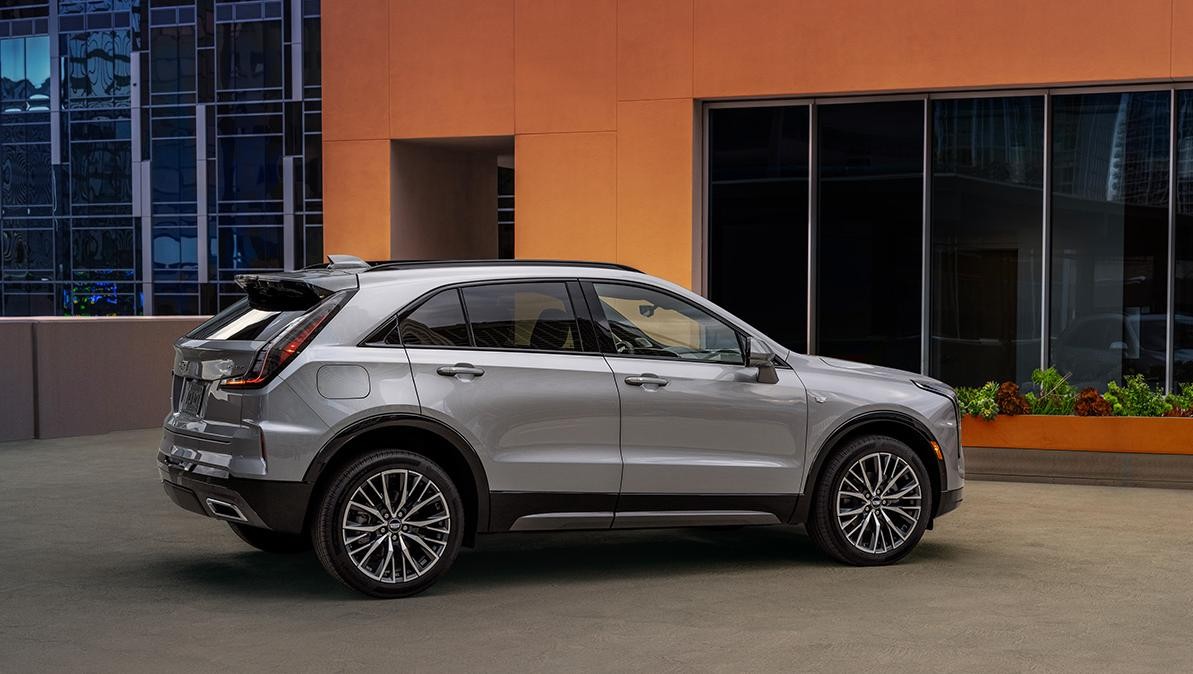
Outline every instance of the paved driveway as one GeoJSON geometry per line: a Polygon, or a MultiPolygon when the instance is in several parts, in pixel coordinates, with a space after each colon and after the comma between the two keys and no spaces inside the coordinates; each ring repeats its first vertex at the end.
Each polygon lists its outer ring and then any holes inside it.
{"type": "Polygon", "coordinates": [[[1058,669],[1187,670],[1193,660],[1193,491],[970,482],[962,509],[943,518],[908,561],[890,568],[857,569],[824,562],[801,531],[779,527],[730,531],[681,530],[523,535],[483,538],[478,549],[464,552],[451,574],[420,598],[388,602],[363,599],[329,580],[312,555],[277,557],[247,549],[221,524],[182,511],[167,501],[158,485],[153,460],[156,432],[140,431],[65,440],[0,444],[0,671],[65,670],[321,670],[386,671],[435,670],[824,670],[857,672],[1058,669]]]}

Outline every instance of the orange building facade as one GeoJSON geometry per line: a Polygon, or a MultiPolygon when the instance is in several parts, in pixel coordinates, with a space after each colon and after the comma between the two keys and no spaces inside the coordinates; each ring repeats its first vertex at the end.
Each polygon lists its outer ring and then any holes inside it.
{"type": "Polygon", "coordinates": [[[377,258],[405,257],[391,230],[391,141],[512,136],[517,178],[516,256],[612,260],[633,265],[686,285],[700,285],[699,162],[700,101],[736,98],[1050,86],[1081,83],[1142,82],[1193,77],[1193,42],[1173,38],[1193,30],[1193,3],[1165,0],[1124,3],[1034,2],[711,0],[352,0],[325,4],[323,17],[325,249],[377,258]]]}
{"type": "MultiPolygon", "coordinates": [[[[758,99],[831,100],[909,95],[924,99],[966,92],[1043,92],[1085,87],[1174,88],[1193,82],[1193,41],[1178,37],[1193,32],[1193,1],[1137,0],[1133,2],[925,0],[440,0],[339,0],[324,3],[322,20],[324,251],[373,258],[494,257],[495,235],[458,223],[491,217],[494,157],[511,157],[516,177],[515,257],[615,260],[707,293],[706,126],[710,105],[758,99]]],[[[1025,366],[1051,364],[1060,327],[1102,310],[1050,297],[1048,280],[1062,265],[1048,263],[1048,196],[1044,196],[1044,249],[1033,286],[1043,298],[1009,297],[1022,306],[1020,335],[1008,334],[990,375],[1021,379],[1025,366]]],[[[1171,386],[1181,373],[1173,362],[1174,295],[1179,278],[1165,306],[1146,305],[1132,316],[1168,315],[1167,359],[1148,378],[1171,386]]],[[[935,301],[925,289],[915,359],[921,371],[940,375],[929,303],[935,301]]],[[[817,294],[809,281],[806,339],[791,346],[827,354],[811,317],[817,294]]],[[[839,347],[834,354],[884,363],[884,358],[839,347]]],[[[928,288],[929,244],[924,243],[924,288],[928,288]]],[[[927,185],[923,220],[929,222],[927,185]]],[[[1120,365],[1119,376],[1136,366],[1120,365]]]]}

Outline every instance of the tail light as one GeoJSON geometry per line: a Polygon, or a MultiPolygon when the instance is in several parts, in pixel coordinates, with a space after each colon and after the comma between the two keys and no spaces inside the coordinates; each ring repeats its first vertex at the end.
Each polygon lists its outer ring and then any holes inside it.
{"type": "Polygon", "coordinates": [[[351,293],[343,290],[331,295],[309,312],[297,318],[266,343],[257,353],[247,372],[241,376],[224,380],[220,385],[222,389],[253,389],[263,387],[292,360],[297,356],[347,300],[351,293]]]}

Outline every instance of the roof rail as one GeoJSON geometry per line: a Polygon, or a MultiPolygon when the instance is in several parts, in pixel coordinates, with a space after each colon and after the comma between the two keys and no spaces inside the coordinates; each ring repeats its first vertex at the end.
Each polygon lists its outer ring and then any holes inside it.
{"type": "Polygon", "coordinates": [[[446,267],[489,266],[564,266],[611,269],[641,273],[638,269],[623,264],[591,261],[536,259],[467,259],[465,260],[396,260],[371,262],[368,271],[446,267]]]}

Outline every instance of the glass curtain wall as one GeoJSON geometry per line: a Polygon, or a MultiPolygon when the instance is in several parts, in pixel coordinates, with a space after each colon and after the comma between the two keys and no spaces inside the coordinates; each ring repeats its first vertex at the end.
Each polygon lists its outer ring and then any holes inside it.
{"type": "Polygon", "coordinates": [[[1073,385],[1102,387],[1127,375],[1142,374],[1152,383],[1164,383],[1166,363],[1170,92],[1165,91],[1129,93],[1106,93],[1054,96],[1052,100],[1051,311],[1051,361],[1060,371],[1070,373],[1073,385]]]}
{"type": "Polygon", "coordinates": [[[808,178],[809,106],[748,107],[710,109],[709,122],[709,295],[712,300],[732,308],[734,313],[791,349],[806,352],[808,178]]]}
{"type": "Polygon", "coordinates": [[[1098,387],[1138,373],[1157,386],[1193,382],[1193,86],[1185,89],[1046,91],[990,96],[926,96],[918,100],[836,100],[757,106],[710,104],[707,131],[708,292],[712,298],[799,352],[809,348],[802,334],[811,328],[815,353],[927,373],[957,386],[1007,380],[1025,383],[1041,364],[1056,366],[1074,385],[1098,387]],[[816,301],[811,326],[806,325],[808,279],[813,277],[816,301]],[[804,259],[808,237],[816,243],[811,274],[804,259]],[[814,121],[811,139],[802,134],[809,117],[814,121]],[[809,170],[804,158],[811,144],[814,163],[809,170]],[[926,98],[930,136],[924,138],[926,98]],[[814,216],[810,238],[806,213],[814,216]],[[929,233],[926,261],[922,236],[929,233]]]}
{"type": "Polygon", "coordinates": [[[817,254],[817,350],[820,354],[916,371],[921,368],[921,288],[923,212],[924,101],[901,101],[826,105],[817,108],[818,207],[817,254]]]}
{"type": "Polygon", "coordinates": [[[248,271],[272,271],[304,265],[322,258],[319,0],[23,0],[0,8],[0,315],[210,314],[239,295],[233,276],[248,271]]]}
{"type": "Polygon", "coordinates": [[[988,380],[1025,382],[1040,363],[1043,205],[1044,96],[944,100],[932,102],[931,240],[929,373],[954,385],[977,386],[988,380]]]}

